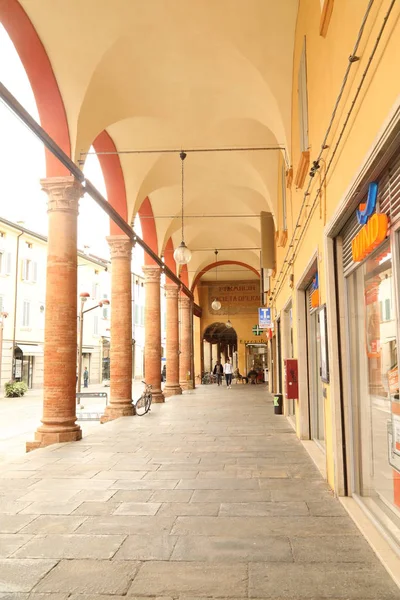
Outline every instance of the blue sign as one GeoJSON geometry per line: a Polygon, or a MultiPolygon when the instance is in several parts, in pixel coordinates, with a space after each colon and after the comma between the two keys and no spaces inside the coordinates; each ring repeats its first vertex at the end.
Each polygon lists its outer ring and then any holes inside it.
{"type": "Polygon", "coordinates": [[[378,187],[378,183],[372,182],[369,184],[367,200],[365,204],[360,204],[358,210],[356,211],[357,219],[360,225],[365,225],[370,217],[374,212],[376,207],[378,187]]]}
{"type": "Polygon", "coordinates": [[[270,328],[271,326],[271,309],[269,308],[262,307],[258,309],[259,317],[259,327],[262,328],[270,328]]]}

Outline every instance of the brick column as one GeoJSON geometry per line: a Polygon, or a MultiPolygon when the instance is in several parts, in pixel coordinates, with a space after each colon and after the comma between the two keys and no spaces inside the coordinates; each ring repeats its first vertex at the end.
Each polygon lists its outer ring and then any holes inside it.
{"type": "Polygon", "coordinates": [[[164,402],[164,396],[161,390],[161,316],[160,293],[160,267],[156,265],[147,265],[142,268],[145,276],[145,379],[146,383],[151,384],[153,395],[152,401],[158,403],[164,402]]]}
{"type": "Polygon", "coordinates": [[[84,193],[82,186],[71,176],[41,179],[42,189],[48,194],[48,231],[45,328],[44,345],[44,380],[42,425],[37,428],[34,442],[27,442],[26,451],[56,443],[74,441],[82,439],[82,431],[76,423],[76,376],[77,354],[77,223],[79,199],[84,193]]]}
{"type": "Polygon", "coordinates": [[[182,294],[180,298],[181,317],[180,321],[181,327],[181,343],[180,366],[180,385],[183,390],[192,389],[193,385],[192,380],[193,375],[192,372],[192,342],[191,338],[192,336],[191,317],[192,313],[191,308],[191,299],[182,294]]]}
{"type": "Polygon", "coordinates": [[[135,415],[132,400],[132,307],[131,274],[132,241],[124,234],[107,237],[111,253],[111,301],[110,356],[110,401],[101,420],[102,423],[121,417],[135,415]]]}
{"type": "Polygon", "coordinates": [[[178,308],[178,302],[179,290],[177,285],[173,284],[169,284],[165,286],[166,294],[166,309],[167,313],[166,332],[166,384],[164,388],[164,395],[167,396],[182,394],[182,389],[179,384],[179,331],[178,308]]]}

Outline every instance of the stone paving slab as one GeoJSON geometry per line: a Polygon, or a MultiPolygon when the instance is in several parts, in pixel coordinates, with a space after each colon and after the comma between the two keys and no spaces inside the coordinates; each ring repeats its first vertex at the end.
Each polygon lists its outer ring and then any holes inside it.
{"type": "Polygon", "coordinates": [[[179,537],[171,557],[171,560],[210,562],[226,562],[230,563],[241,562],[293,562],[293,558],[291,545],[288,537],[261,537],[257,538],[253,537],[246,538],[230,537],[226,536],[222,537],[204,536],[184,536],[179,537]]]}
{"type": "Polygon", "coordinates": [[[247,595],[247,565],[243,564],[228,565],[224,563],[217,564],[201,563],[159,562],[148,562],[143,565],[129,590],[128,595],[155,595],[168,594],[175,596],[183,593],[209,597],[217,597],[224,596],[235,598],[247,595]]]}
{"type": "Polygon", "coordinates": [[[11,559],[0,559],[0,592],[30,592],[33,588],[46,574],[50,572],[57,563],[56,561],[48,560],[20,560],[11,559]]]}
{"type": "Polygon", "coordinates": [[[340,563],[307,564],[306,568],[301,564],[287,564],[272,563],[268,564],[249,564],[249,598],[293,599],[296,595],[302,600],[307,600],[317,598],[334,598],[348,600],[358,599],[399,600],[399,590],[392,581],[388,581],[387,573],[379,563],[371,565],[340,563]]]}
{"type": "Polygon", "coordinates": [[[54,445],[5,464],[0,486],[0,600],[121,600],[125,598],[141,600],[366,600],[400,600],[400,592],[321,477],[284,417],[273,415],[271,399],[263,386],[237,386],[229,396],[216,387],[206,386],[158,405],[145,418],[123,418],[94,429],[81,442],[54,445]]]}
{"type": "Polygon", "coordinates": [[[57,565],[35,588],[35,592],[48,593],[54,593],[63,592],[81,594],[88,594],[92,597],[101,594],[118,594],[123,595],[127,592],[140,564],[133,561],[84,560],[62,560],[57,565]]]}
{"type": "Polygon", "coordinates": [[[93,535],[65,534],[50,534],[48,535],[36,536],[33,540],[29,541],[21,548],[14,553],[14,557],[19,558],[89,559],[109,559],[113,557],[122,544],[125,539],[126,535],[93,535]]]}

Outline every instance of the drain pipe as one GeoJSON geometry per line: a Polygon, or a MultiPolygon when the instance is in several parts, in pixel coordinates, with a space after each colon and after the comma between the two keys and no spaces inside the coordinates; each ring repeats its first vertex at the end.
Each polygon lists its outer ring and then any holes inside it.
{"type": "Polygon", "coordinates": [[[15,278],[14,301],[14,308],[13,331],[12,349],[11,372],[11,380],[14,381],[15,367],[15,352],[16,330],[17,309],[18,301],[18,285],[19,263],[19,254],[20,238],[24,232],[20,230],[20,233],[17,237],[16,260],[15,267],[16,265],[15,274],[15,278]]]}

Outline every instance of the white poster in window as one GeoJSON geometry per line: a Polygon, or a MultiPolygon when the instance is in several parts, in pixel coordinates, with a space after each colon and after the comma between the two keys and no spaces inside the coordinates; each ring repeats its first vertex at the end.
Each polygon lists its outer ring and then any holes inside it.
{"type": "Polygon", "coordinates": [[[20,359],[16,359],[15,362],[15,378],[21,378],[22,376],[22,360],[20,359]]]}

